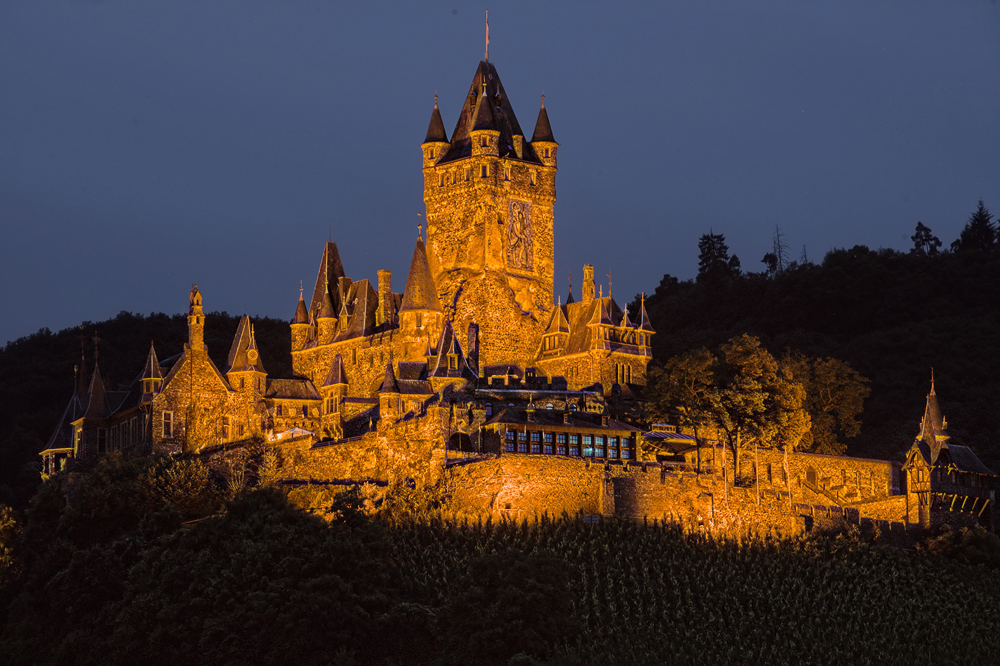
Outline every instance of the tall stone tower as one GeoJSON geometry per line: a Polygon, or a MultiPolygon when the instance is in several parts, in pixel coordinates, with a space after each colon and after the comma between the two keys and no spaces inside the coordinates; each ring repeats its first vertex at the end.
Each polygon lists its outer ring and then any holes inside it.
{"type": "Polygon", "coordinates": [[[553,219],[557,144],[553,138],[543,100],[533,136],[526,140],[494,66],[480,61],[450,141],[436,101],[423,145],[424,198],[427,214],[427,260],[442,306],[461,337],[473,322],[479,326],[481,366],[499,363],[531,364],[553,305],[554,255],[553,219]]]}

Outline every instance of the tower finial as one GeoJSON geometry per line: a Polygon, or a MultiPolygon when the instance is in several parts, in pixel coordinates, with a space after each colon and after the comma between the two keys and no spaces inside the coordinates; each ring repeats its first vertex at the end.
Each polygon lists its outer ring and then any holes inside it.
{"type": "Polygon", "coordinates": [[[485,46],[485,59],[488,63],[488,52],[490,37],[489,31],[488,8],[486,11],[486,23],[485,46]]]}
{"type": "Polygon", "coordinates": [[[436,90],[434,96],[435,104],[435,108],[438,108],[438,95],[436,90]]]}
{"type": "MultiPolygon", "coordinates": [[[[422,237],[422,232],[423,226],[421,221],[418,225],[418,240],[422,240],[423,236],[422,237]]],[[[417,213],[418,219],[422,217],[422,214],[419,212],[417,213]]]]}
{"type": "Polygon", "coordinates": [[[543,90],[541,97],[541,107],[544,108],[545,108],[545,103],[544,105],[545,99],[545,95],[543,90]]]}
{"type": "Polygon", "coordinates": [[[612,273],[610,267],[609,270],[606,274],[609,280],[609,298],[613,294],[612,290],[613,284],[611,277],[612,279],[612,273]]]}
{"type": "Polygon", "coordinates": [[[935,394],[935,389],[934,382],[935,384],[934,373],[934,369],[935,368],[931,367],[931,388],[930,392],[931,394],[935,394]]]}
{"type": "Polygon", "coordinates": [[[301,279],[300,282],[300,300],[303,300],[303,283],[301,279]]]}

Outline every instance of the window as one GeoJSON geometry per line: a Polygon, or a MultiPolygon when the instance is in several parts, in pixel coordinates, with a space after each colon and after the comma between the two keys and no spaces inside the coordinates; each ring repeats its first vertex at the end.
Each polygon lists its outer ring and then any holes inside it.
{"type": "Polygon", "coordinates": [[[302,415],[305,419],[309,417],[309,410],[308,406],[304,405],[302,407],[302,415]]]}
{"type": "Polygon", "coordinates": [[[276,416],[283,416],[283,406],[279,403],[276,407],[276,416]]]}
{"type": "Polygon", "coordinates": [[[552,433],[545,433],[543,438],[544,442],[543,453],[551,455],[554,451],[553,443],[554,437],[552,433]]]}
{"type": "Polygon", "coordinates": [[[164,412],[162,418],[162,437],[173,437],[173,416],[172,412],[164,412]]]}
{"type": "Polygon", "coordinates": [[[768,462],[767,467],[767,479],[768,483],[773,483],[772,468],[772,464],[768,462]]]}
{"type": "Polygon", "coordinates": [[[510,167],[505,167],[504,178],[505,181],[510,181],[510,167]]]}
{"type": "Polygon", "coordinates": [[[618,451],[617,449],[612,447],[608,447],[607,452],[607,457],[610,458],[617,458],[618,456],[618,451]]]}
{"type": "Polygon", "coordinates": [[[546,158],[550,158],[550,147],[549,149],[548,147],[544,149],[544,157],[546,158]]]}
{"type": "Polygon", "coordinates": [[[471,171],[467,166],[464,170],[464,179],[467,183],[470,179],[471,173],[471,171]]]}
{"type": "Polygon", "coordinates": [[[222,419],[222,435],[223,439],[228,439],[230,435],[230,421],[229,417],[224,416],[222,419]]]}
{"type": "Polygon", "coordinates": [[[242,423],[238,425],[238,435],[240,438],[244,437],[245,431],[245,427],[242,423]]]}
{"type": "Polygon", "coordinates": [[[571,434],[569,437],[569,441],[570,445],[569,450],[569,455],[574,456],[580,456],[579,435],[571,434]]]}
{"type": "Polygon", "coordinates": [[[448,354],[448,370],[457,370],[458,368],[457,355],[453,354],[448,354]]]}
{"type": "Polygon", "coordinates": [[[621,452],[621,458],[624,459],[630,459],[630,450],[627,448],[622,447],[621,452]]]}
{"type": "Polygon", "coordinates": [[[485,408],[485,415],[488,417],[492,416],[493,412],[493,407],[492,403],[486,403],[485,408]]]}
{"type": "Polygon", "coordinates": [[[488,147],[488,139],[485,135],[480,137],[480,146],[486,148],[484,147],[488,147]]]}
{"type": "Polygon", "coordinates": [[[531,445],[530,449],[532,454],[537,454],[541,453],[541,433],[537,432],[530,433],[531,445]]]}
{"type": "Polygon", "coordinates": [[[443,187],[445,184],[445,175],[446,174],[442,173],[439,176],[439,187],[443,187]]]}
{"type": "Polygon", "coordinates": [[[593,443],[593,439],[591,435],[583,435],[582,439],[583,439],[582,445],[583,447],[583,456],[591,456],[594,454],[593,443]]]}
{"type": "Polygon", "coordinates": [[[484,178],[488,177],[489,174],[488,169],[488,165],[482,165],[481,168],[481,177],[484,178]]]}

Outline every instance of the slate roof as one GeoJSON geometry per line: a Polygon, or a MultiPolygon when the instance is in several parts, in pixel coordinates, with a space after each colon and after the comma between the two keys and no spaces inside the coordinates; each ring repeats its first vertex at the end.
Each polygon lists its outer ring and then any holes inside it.
{"type": "MultiPolygon", "coordinates": [[[[439,164],[471,155],[471,144],[470,131],[477,129],[485,129],[499,132],[499,156],[517,157],[514,147],[513,136],[524,136],[499,77],[493,64],[481,60],[478,66],[452,136],[450,149],[439,164]]],[[[520,159],[532,162],[541,163],[530,144],[525,142],[520,159]]]]}
{"type": "Polygon", "coordinates": [[[447,136],[436,98],[424,143],[439,142],[448,142],[447,136]]]}
{"type": "Polygon", "coordinates": [[[140,379],[163,379],[163,373],[156,355],[153,343],[151,341],[150,349],[147,356],[147,360],[140,379]]]}
{"type": "Polygon", "coordinates": [[[551,142],[555,143],[544,102],[543,98],[532,137],[531,142],[541,141],[544,142],[551,142]]]}
{"type": "Polygon", "coordinates": [[[244,314],[240,321],[227,358],[227,372],[255,371],[262,373],[266,373],[262,363],[256,343],[253,327],[248,316],[244,314]],[[251,351],[255,352],[255,361],[250,361],[251,351]]]}
{"type": "Polygon", "coordinates": [[[469,365],[454,330],[450,320],[446,320],[436,350],[436,362],[434,368],[428,370],[428,376],[441,378],[448,377],[464,377],[471,380],[477,379],[477,374],[469,365]],[[448,358],[450,354],[457,355],[456,369],[449,369],[448,358]]]}
{"type": "Polygon", "coordinates": [[[393,369],[393,365],[391,359],[387,364],[382,385],[379,390],[379,393],[400,393],[400,392],[393,369]]]}
{"type": "Polygon", "coordinates": [[[416,243],[406,284],[403,295],[402,304],[398,311],[423,310],[441,311],[441,307],[430,271],[423,239],[419,237],[416,243]]]}
{"type": "MultiPolygon", "coordinates": [[[[324,249],[309,310],[314,315],[322,308],[324,291],[332,294],[336,298],[338,294],[339,278],[345,277],[344,271],[336,243],[332,242],[326,242],[324,249]]],[[[339,311],[340,303],[334,302],[335,311],[339,311]]]]}
{"type": "Polygon", "coordinates": [[[309,319],[309,315],[303,297],[302,290],[300,287],[300,296],[295,313],[291,322],[293,324],[301,324],[308,323],[309,319]]]}
{"type": "Polygon", "coordinates": [[[291,379],[272,379],[268,378],[266,384],[265,398],[288,399],[318,400],[321,398],[310,380],[306,379],[297,378],[291,379]]]}
{"type": "Polygon", "coordinates": [[[88,392],[88,399],[86,409],[84,416],[90,418],[105,418],[111,414],[106,398],[104,385],[97,362],[95,360],[95,366],[88,392]]]}

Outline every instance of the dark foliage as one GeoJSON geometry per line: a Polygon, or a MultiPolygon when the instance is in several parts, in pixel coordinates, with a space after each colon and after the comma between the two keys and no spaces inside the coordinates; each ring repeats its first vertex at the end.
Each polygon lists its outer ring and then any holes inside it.
{"type": "MultiPolygon", "coordinates": [[[[124,312],[105,322],[85,322],[79,327],[53,333],[46,329],[9,343],[0,350],[0,503],[24,507],[38,485],[40,467],[37,453],[44,448],[73,391],[74,365],[80,365],[81,341],[86,347],[87,371],[92,373],[94,362],[94,335],[99,338],[99,364],[107,389],[112,390],[127,389],[141,372],[152,340],[161,362],[181,352],[187,337],[186,316],[155,313],[146,316],[124,312]]],[[[268,318],[253,318],[262,360],[271,376],[291,377],[290,334],[287,322],[268,318]]],[[[212,313],[206,316],[205,341],[213,360],[222,372],[239,318],[223,313],[212,313]]]]}
{"type": "Polygon", "coordinates": [[[782,355],[789,349],[809,356],[841,359],[870,381],[871,394],[865,405],[860,433],[848,441],[848,454],[897,460],[913,441],[922,412],[932,366],[935,370],[939,397],[957,442],[971,446],[989,467],[1000,470],[1000,415],[992,405],[1000,391],[1000,339],[994,334],[1000,324],[1000,257],[991,252],[902,252],[857,246],[829,252],[821,264],[795,263],[772,275],[747,273],[724,281],[677,281],[665,275],[663,288],[646,299],[646,306],[655,329],[670,333],[653,336],[655,362],[702,347],[713,348],[740,333],[756,335],[773,354],[782,355]]]}

